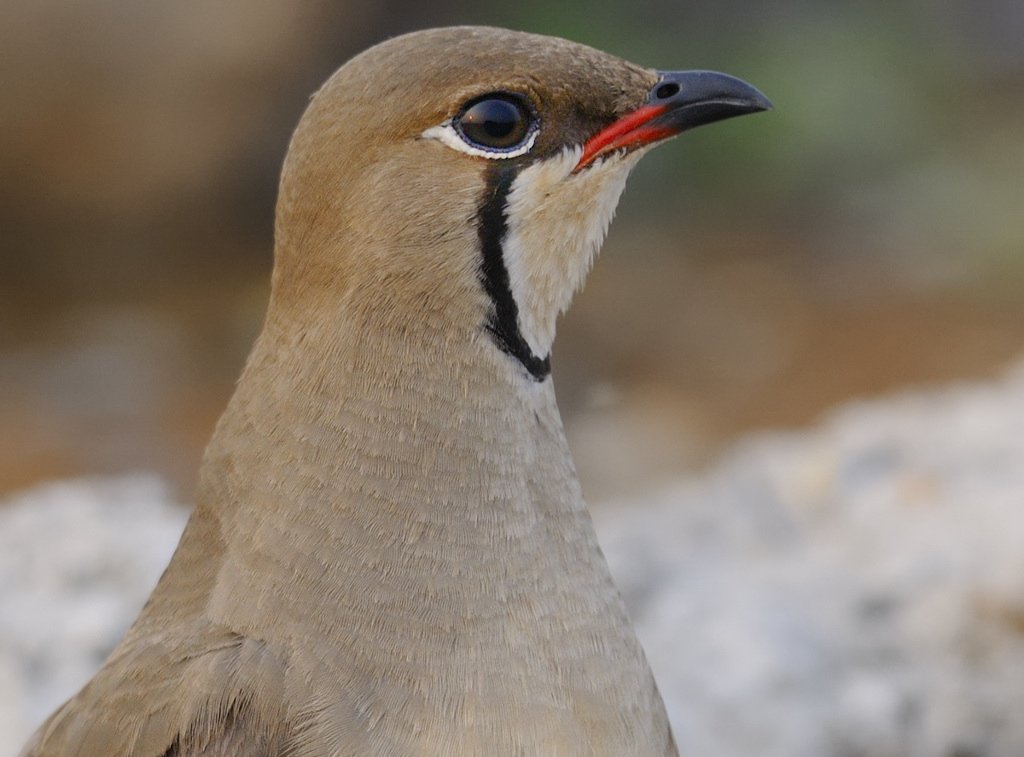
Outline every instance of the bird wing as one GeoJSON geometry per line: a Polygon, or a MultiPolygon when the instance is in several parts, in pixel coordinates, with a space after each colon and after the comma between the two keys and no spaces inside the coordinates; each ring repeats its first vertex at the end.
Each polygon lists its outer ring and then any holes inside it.
{"type": "Polygon", "coordinates": [[[170,637],[126,638],[89,684],[46,720],[20,757],[230,757],[271,757],[284,751],[290,728],[284,703],[285,656],[265,643],[222,631],[211,635],[208,630],[191,638],[206,639],[203,644],[169,644],[170,637]]]}

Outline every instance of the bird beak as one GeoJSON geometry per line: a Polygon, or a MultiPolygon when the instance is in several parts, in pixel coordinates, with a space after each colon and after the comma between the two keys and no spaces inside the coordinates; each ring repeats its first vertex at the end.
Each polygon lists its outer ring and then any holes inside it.
{"type": "Polygon", "coordinates": [[[573,172],[578,172],[600,156],[620,148],[635,148],[674,136],[688,129],[745,114],[772,110],[772,104],[761,92],[740,79],[713,71],[683,71],[679,72],[659,72],[659,80],[649,92],[645,104],[635,111],[616,121],[593,136],[585,143],[581,157],[573,172]]]}

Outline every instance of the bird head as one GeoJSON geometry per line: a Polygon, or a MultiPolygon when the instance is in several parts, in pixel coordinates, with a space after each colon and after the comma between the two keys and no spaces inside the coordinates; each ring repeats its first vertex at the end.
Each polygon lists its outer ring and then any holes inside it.
{"type": "Polygon", "coordinates": [[[448,342],[481,336],[536,381],[546,379],[556,320],[583,281],[602,242],[630,169],[649,147],[692,127],[772,107],[764,95],[738,79],[707,71],[661,72],[644,68],[586,46],[555,38],[490,28],[460,27],[418,32],[390,39],[347,62],[315,95],[292,140],[282,177],[278,207],[275,275],[271,309],[340,307],[352,316],[355,329],[386,327],[419,341],[435,335],[448,342]]]}

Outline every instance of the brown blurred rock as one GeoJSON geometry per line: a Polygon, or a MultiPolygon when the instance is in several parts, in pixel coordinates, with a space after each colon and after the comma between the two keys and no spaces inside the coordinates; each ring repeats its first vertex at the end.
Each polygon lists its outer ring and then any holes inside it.
{"type": "Polygon", "coordinates": [[[47,277],[118,275],[106,269],[129,259],[145,259],[166,270],[178,255],[168,238],[195,236],[196,227],[226,228],[225,218],[258,194],[259,229],[268,231],[277,170],[291,126],[323,73],[365,42],[378,9],[368,0],[347,0],[343,7],[320,0],[212,0],[161,0],[141,3],[127,0],[82,3],[69,0],[7,0],[0,29],[0,198],[2,204],[0,260],[10,275],[31,274],[32,283],[47,277]]]}

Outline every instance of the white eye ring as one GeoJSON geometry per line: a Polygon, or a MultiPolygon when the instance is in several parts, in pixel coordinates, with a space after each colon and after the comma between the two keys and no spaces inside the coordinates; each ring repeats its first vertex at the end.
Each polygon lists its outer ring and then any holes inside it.
{"type": "Polygon", "coordinates": [[[420,136],[425,139],[434,139],[453,149],[473,156],[491,159],[504,159],[516,157],[525,154],[531,150],[535,142],[539,129],[533,128],[523,143],[511,150],[486,150],[468,143],[456,129],[451,118],[441,124],[427,129],[420,136]]]}

